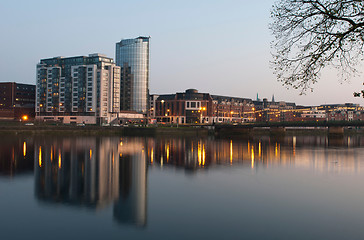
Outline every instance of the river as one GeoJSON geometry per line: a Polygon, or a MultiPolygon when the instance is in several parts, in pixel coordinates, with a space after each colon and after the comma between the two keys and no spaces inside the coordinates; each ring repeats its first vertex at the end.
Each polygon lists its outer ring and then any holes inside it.
{"type": "Polygon", "coordinates": [[[289,136],[277,138],[266,136],[258,136],[247,139],[231,139],[164,137],[149,138],[139,137],[100,137],[2,136],[0,143],[0,207],[1,239],[296,239],[364,239],[364,170],[364,136],[350,136],[331,138],[324,136],[289,136]]]}

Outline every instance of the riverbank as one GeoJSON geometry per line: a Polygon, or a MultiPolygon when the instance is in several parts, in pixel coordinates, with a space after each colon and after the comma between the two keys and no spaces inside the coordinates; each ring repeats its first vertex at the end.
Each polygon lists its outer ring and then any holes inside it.
{"type": "Polygon", "coordinates": [[[183,136],[208,136],[209,132],[208,128],[192,127],[140,127],[136,127],[132,126],[128,127],[109,126],[105,127],[97,126],[82,126],[60,125],[35,125],[31,126],[23,125],[0,125],[0,135],[57,135],[94,136],[156,136],[160,135],[183,136]]]}
{"type": "MultiPolygon", "coordinates": [[[[316,128],[306,128],[302,129],[296,128],[289,128],[277,131],[273,131],[268,128],[240,129],[231,129],[224,131],[216,132],[214,128],[210,126],[153,126],[131,126],[127,127],[113,126],[108,126],[104,127],[98,126],[83,126],[61,125],[35,125],[13,124],[0,124],[0,135],[62,135],[89,136],[194,136],[201,137],[208,136],[223,137],[221,138],[232,137],[236,138],[243,137],[250,137],[262,135],[288,136],[295,135],[327,135],[328,131],[327,128],[320,127],[316,128]]],[[[347,128],[343,131],[345,135],[364,135],[364,130],[359,128],[347,128]]]]}

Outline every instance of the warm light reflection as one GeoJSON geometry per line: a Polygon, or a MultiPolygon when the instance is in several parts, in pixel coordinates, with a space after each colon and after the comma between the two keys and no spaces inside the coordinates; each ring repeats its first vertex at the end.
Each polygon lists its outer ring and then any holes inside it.
{"type": "Polygon", "coordinates": [[[89,152],[90,160],[92,157],[92,149],[90,149],[89,152]]]}
{"type": "Polygon", "coordinates": [[[23,145],[23,155],[25,158],[26,154],[26,152],[27,148],[26,150],[27,145],[26,147],[26,142],[24,142],[23,145]]]}
{"type": "Polygon", "coordinates": [[[154,151],[152,147],[151,152],[151,164],[153,164],[154,158],[154,151]]]}
{"type": "Polygon", "coordinates": [[[205,164],[205,158],[206,160],[205,152],[205,144],[203,144],[202,155],[202,166],[206,165],[205,164]]]}
{"type": "Polygon", "coordinates": [[[296,136],[293,136],[293,141],[292,139],[293,147],[293,156],[295,156],[296,150],[296,136]]]}
{"type": "Polygon", "coordinates": [[[202,155],[201,148],[201,144],[202,143],[198,142],[198,163],[200,167],[202,163],[202,155]]]}
{"type": "Polygon", "coordinates": [[[275,147],[275,156],[278,157],[278,145],[276,142],[275,147]]]}
{"type": "Polygon", "coordinates": [[[53,146],[51,146],[51,157],[50,155],[51,159],[51,163],[53,160],[53,146]]]}
{"type": "Polygon", "coordinates": [[[39,167],[42,167],[42,154],[41,145],[39,148],[39,161],[38,159],[39,163],[39,167]]]}
{"type": "Polygon", "coordinates": [[[261,141],[259,141],[258,150],[259,158],[261,158],[261,141]]]}
{"type": "Polygon", "coordinates": [[[60,169],[62,165],[61,154],[60,150],[58,156],[58,168],[60,169]]]}
{"type": "Polygon", "coordinates": [[[230,165],[232,165],[233,155],[233,144],[231,139],[230,144],[230,165]]]}
{"type": "Polygon", "coordinates": [[[123,146],[123,142],[120,142],[120,146],[123,146]]]}
{"type": "Polygon", "coordinates": [[[251,151],[251,168],[254,168],[254,160],[255,162],[254,155],[254,146],[252,146],[251,151]]]}
{"type": "Polygon", "coordinates": [[[166,158],[168,164],[170,151],[169,148],[169,144],[167,144],[166,149],[166,158]]]}

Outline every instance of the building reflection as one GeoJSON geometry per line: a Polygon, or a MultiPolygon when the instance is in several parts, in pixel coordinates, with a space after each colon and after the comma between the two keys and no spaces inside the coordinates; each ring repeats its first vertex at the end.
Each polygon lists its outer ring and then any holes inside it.
{"type": "Polygon", "coordinates": [[[119,138],[62,138],[58,139],[45,139],[36,141],[34,145],[35,156],[34,160],[35,172],[35,193],[37,198],[41,201],[48,203],[63,204],[94,209],[101,208],[114,204],[114,213],[115,219],[122,223],[130,223],[143,226],[146,224],[146,180],[147,182],[146,160],[142,144],[136,139],[124,142],[119,138]]]}
{"type": "MultiPolygon", "coordinates": [[[[38,200],[44,203],[69,205],[93,210],[112,206],[113,218],[117,223],[140,226],[147,226],[147,179],[148,169],[179,168],[193,174],[213,168],[243,167],[254,172],[264,168],[287,167],[307,169],[320,172],[337,173],[347,173],[360,172],[362,164],[361,156],[355,148],[364,147],[364,137],[355,136],[334,139],[323,136],[289,136],[282,138],[274,138],[267,136],[260,136],[255,138],[242,140],[232,139],[192,138],[120,138],[116,137],[104,138],[91,137],[87,138],[37,138],[32,142],[27,142],[24,147],[23,141],[18,142],[14,151],[14,159],[19,159],[23,155],[33,154],[35,178],[35,194],[38,200]],[[27,152],[33,148],[35,152],[27,152]]],[[[12,151],[4,155],[12,159],[12,151]]]]}
{"type": "Polygon", "coordinates": [[[234,139],[218,139],[208,138],[200,139],[170,138],[150,139],[147,141],[148,157],[149,164],[153,166],[158,166],[162,168],[168,166],[182,167],[188,171],[192,171],[222,165],[237,165],[253,169],[274,167],[279,166],[303,167],[317,171],[338,171],[333,168],[348,172],[360,171],[361,158],[350,151],[340,151],[340,149],[346,148],[351,149],[364,146],[364,138],[360,136],[342,137],[312,136],[289,136],[281,138],[277,138],[266,136],[256,137],[256,138],[240,140],[234,139]],[[321,159],[323,150],[325,158],[321,159]]]}
{"type": "Polygon", "coordinates": [[[8,136],[4,138],[1,138],[0,143],[0,175],[11,177],[24,174],[31,174],[33,170],[34,149],[33,144],[33,138],[20,137],[14,138],[8,136]]]}
{"type": "Polygon", "coordinates": [[[147,202],[147,166],[144,152],[137,151],[133,153],[128,153],[120,155],[120,163],[119,167],[120,171],[119,186],[119,197],[114,206],[114,217],[118,222],[126,224],[135,224],[139,226],[146,226],[147,202]]]}

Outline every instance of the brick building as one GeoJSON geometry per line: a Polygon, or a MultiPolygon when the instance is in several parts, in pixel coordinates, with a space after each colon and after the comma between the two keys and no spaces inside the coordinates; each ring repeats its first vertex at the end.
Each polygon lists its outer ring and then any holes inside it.
{"type": "Polygon", "coordinates": [[[23,118],[30,119],[34,118],[35,114],[35,85],[15,83],[16,82],[4,82],[0,84],[0,119],[19,120],[23,118]]]}
{"type": "Polygon", "coordinates": [[[234,122],[238,123],[255,121],[254,110],[254,105],[251,99],[231,97],[215,95],[211,95],[208,93],[200,93],[195,89],[189,89],[184,92],[173,94],[161,95],[155,100],[155,104],[153,104],[153,113],[158,122],[189,124],[196,124],[229,123],[234,122]]]}

